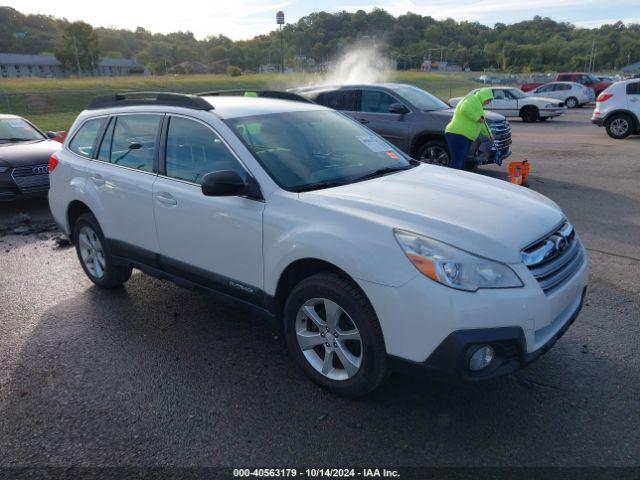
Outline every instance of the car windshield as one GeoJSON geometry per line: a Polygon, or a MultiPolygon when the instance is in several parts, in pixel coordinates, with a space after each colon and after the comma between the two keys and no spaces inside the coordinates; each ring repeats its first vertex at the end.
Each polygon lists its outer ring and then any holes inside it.
{"type": "Polygon", "coordinates": [[[414,165],[404,154],[369,130],[338,112],[321,110],[317,111],[289,112],[228,119],[227,123],[242,140],[273,179],[284,189],[298,192],[342,185],[410,168],[414,165]]]}
{"type": "Polygon", "coordinates": [[[600,82],[600,79],[594,75],[592,74],[587,74],[588,78],[593,82],[596,83],[600,82]]]}
{"type": "Polygon", "coordinates": [[[523,98],[526,96],[521,90],[517,89],[510,89],[509,91],[512,96],[517,99],[519,98],[523,98]]]}
{"type": "Polygon", "coordinates": [[[417,87],[408,85],[394,85],[389,88],[404,98],[413,105],[420,110],[426,111],[439,110],[443,110],[451,108],[446,103],[429,93],[417,87]]]}
{"type": "Polygon", "coordinates": [[[12,142],[38,140],[44,139],[41,133],[25,120],[21,118],[7,118],[3,119],[0,119],[0,141],[7,142],[12,142]]]}

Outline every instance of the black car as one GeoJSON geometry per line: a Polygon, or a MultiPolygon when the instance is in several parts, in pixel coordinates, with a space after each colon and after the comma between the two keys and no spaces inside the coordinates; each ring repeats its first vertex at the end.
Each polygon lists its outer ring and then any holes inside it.
{"type": "MultiPolygon", "coordinates": [[[[454,109],[433,95],[413,85],[394,83],[379,84],[339,85],[300,88],[289,90],[317,103],[338,110],[362,123],[413,157],[427,163],[449,165],[450,155],[444,136],[444,129],[453,116],[454,109]]],[[[485,117],[502,160],[511,155],[511,130],[508,120],[502,115],[487,111],[485,117]]],[[[489,155],[480,155],[477,142],[471,150],[467,162],[468,166],[496,162],[496,150],[492,151],[489,155]]]]}
{"type": "Polygon", "coordinates": [[[41,196],[47,193],[49,186],[49,179],[48,168],[50,156],[62,146],[59,142],[52,139],[58,136],[58,132],[43,132],[24,118],[13,115],[0,115],[0,201],[37,196],[41,196]]]}

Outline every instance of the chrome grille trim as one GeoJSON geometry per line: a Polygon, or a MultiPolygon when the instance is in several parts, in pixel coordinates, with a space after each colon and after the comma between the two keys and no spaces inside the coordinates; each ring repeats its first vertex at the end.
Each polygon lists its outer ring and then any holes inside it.
{"type": "Polygon", "coordinates": [[[585,257],[582,246],[571,224],[566,222],[541,240],[524,249],[521,253],[523,261],[539,284],[545,293],[549,293],[569,279],[584,263],[585,257]]]}

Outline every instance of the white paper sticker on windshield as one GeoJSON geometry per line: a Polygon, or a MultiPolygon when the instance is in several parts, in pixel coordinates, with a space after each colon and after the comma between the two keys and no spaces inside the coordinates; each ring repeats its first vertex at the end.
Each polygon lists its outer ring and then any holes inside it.
{"type": "Polygon", "coordinates": [[[387,151],[392,149],[377,137],[369,135],[364,135],[355,137],[360,141],[366,146],[373,152],[378,153],[387,151]]]}

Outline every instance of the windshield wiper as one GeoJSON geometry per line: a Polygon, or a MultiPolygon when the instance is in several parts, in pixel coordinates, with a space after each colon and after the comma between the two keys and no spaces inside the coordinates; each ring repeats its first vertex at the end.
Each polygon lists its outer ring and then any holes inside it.
{"type": "Polygon", "coordinates": [[[10,138],[0,138],[0,141],[16,142],[25,141],[29,141],[34,140],[36,139],[28,138],[12,137],[10,138]]]}
{"type": "Polygon", "coordinates": [[[345,185],[345,182],[318,182],[298,187],[295,191],[299,193],[309,191],[322,189],[345,185]]]}
{"type": "Polygon", "coordinates": [[[357,182],[374,178],[386,175],[395,172],[407,170],[415,167],[412,161],[411,165],[400,167],[387,167],[381,168],[369,173],[354,179],[353,182],[357,182]]]}

